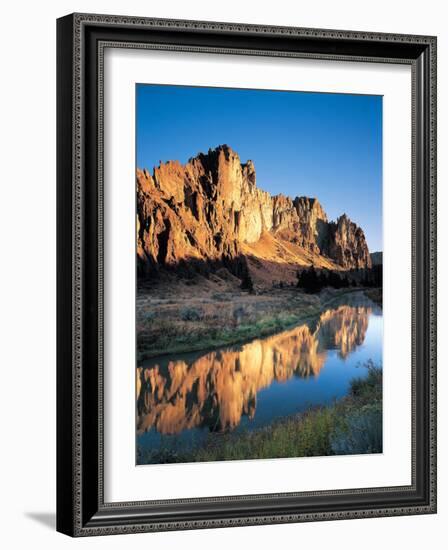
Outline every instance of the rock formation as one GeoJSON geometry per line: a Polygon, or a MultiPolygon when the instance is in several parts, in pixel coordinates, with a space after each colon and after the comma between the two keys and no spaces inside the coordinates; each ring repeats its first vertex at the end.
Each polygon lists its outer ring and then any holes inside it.
{"type": "Polygon", "coordinates": [[[137,169],[137,250],[139,275],[148,275],[164,267],[184,265],[196,268],[202,264],[223,264],[239,277],[243,276],[248,264],[246,258],[252,257],[292,265],[314,265],[336,269],[364,268],[372,266],[364,232],[344,214],[335,222],[328,222],[326,214],[316,198],[297,197],[293,200],[280,194],[273,196],[257,187],[255,167],[252,161],[241,163],[239,156],[228,145],[223,145],[192,158],[184,166],[176,161],[161,163],[151,174],[146,170],[137,169]]]}
{"type": "Polygon", "coordinates": [[[331,222],[326,226],[327,235],[323,244],[321,251],[336,261],[336,263],[346,269],[361,268],[370,268],[372,264],[367,244],[363,230],[348,218],[346,214],[344,214],[338,218],[336,222],[331,222]]]}

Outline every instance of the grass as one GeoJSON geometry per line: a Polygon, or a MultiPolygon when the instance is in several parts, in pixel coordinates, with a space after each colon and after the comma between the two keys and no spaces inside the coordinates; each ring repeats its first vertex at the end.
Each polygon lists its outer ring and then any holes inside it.
{"type": "Polygon", "coordinates": [[[369,361],[363,366],[367,371],[367,375],[353,379],[347,396],[328,406],[314,407],[304,412],[278,421],[264,428],[250,432],[236,433],[229,433],[221,435],[211,434],[203,446],[185,453],[165,449],[155,452],[148,452],[139,458],[139,463],[195,462],[254,459],[321,456],[348,454],[382,453],[382,369],[369,361]]]}
{"type": "Polygon", "coordinates": [[[225,326],[221,327],[210,325],[205,321],[192,324],[181,320],[165,321],[161,320],[156,329],[139,337],[139,359],[161,355],[165,353],[177,353],[197,351],[245,342],[255,338],[267,336],[294,326],[301,320],[297,315],[279,315],[258,320],[252,323],[243,323],[234,327],[225,326]]]}
{"type": "Polygon", "coordinates": [[[138,361],[168,353],[176,353],[191,352],[244,343],[256,338],[265,337],[290,328],[300,323],[317,318],[322,311],[344,295],[353,292],[353,289],[324,291],[317,295],[309,295],[293,290],[276,290],[268,296],[264,295],[253,296],[247,293],[214,295],[195,298],[180,296],[175,304],[172,300],[152,299],[142,296],[137,311],[137,357],[138,361]]]}

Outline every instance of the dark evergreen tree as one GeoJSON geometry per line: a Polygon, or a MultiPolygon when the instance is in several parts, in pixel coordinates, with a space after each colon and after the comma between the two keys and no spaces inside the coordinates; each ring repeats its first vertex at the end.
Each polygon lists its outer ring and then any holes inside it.
{"type": "Polygon", "coordinates": [[[322,288],[321,285],[320,278],[313,265],[308,269],[304,269],[298,273],[298,282],[297,286],[304,289],[307,293],[314,293],[318,292],[322,288]]]}
{"type": "Polygon", "coordinates": [[[335,271],[330,271],[329,280],[329,286],[330,286],[336,289],[341,288],[341,278],[339,274],[335,271]]]}
{"type": "Polygon", "coordinates": [[[243,290],[248,290],[251,294],[254,291],[253,282],[248,270],[245,270],[243,274],[241,286],[242,291],[243,290]]]}

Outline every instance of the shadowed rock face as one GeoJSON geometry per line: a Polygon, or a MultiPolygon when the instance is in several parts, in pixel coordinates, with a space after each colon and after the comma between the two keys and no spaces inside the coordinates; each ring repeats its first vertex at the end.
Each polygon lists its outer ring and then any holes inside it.
{"type": "Polygon", "coordinates": [[[174,266],[180,262],[229,260],[241,256],[244,245],[256,245],[267,232],[280,243],[314,254],[313,263],[326,256],[335,267],[342,269],[371,267],[371,260],[363,231],[344,215],[339,218],[336,223],[329,222],[323,209],[316,198],[297,197],[293,200],[282,195],[272,196],[257,187],[255,167],[252,161],[242,164],[237,153],[225,144],[204,154],[200,154],[183,165],[176,161],[170,161],[155,168],[152,175],[146,170],[137,169],[137,250],[139,275],[146,275],[163,266],[174,266]]]}
{"type": "Polygon", "coordinates": [[[363,306],[353,307],[346,305],[324,312],[313,329],[306,324],[267,338],[255,340],[244,345],[172,360],[155,360],[151,366],[137,368],[137,429],[140,434],[153,428],[163,434],[176,434],[195,427],[207,427],[213,431],[230,431],[239,424],[243,416],[254,417],[256,408],[258,392],[275,381],[282,382],[294,376],[305,377],[318,376],[325,363],[328,349],[336,349],[343,359],[363,343],[367,330],[371,308],[363,306]]]}

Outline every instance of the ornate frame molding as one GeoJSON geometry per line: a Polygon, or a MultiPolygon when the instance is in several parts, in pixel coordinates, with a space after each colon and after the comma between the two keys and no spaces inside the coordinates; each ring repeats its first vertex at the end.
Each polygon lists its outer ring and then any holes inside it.
{"type": "Polygon", "coordinates": [[[58,336],[58,530],[73,536],[85,536],[165,530],[202,528],[434,513],[436,509],[436,37],[298,28],[86,14],[75,14],[58,20],[58,323],[61,327],[58,336]],[[404,63],[412,65],[413,129],[413,261],[412,286],[413,334],[413,484],[408,487],[259,495],[164,501],[104,503],[102,459],[103,329],[103,165],[103,56],[105,47],[142,48],[209,53],[293,57],[387,63],[404,63]],[[341,502],[335,509],[269,513],[268,500],[280,502],[287,498],[309,499],[333,496],[341,502]],[[205,503],[223,509],[212,517],[186,517],[185,506],[205,503]],[[370,498],[379,493],[402,495],[393,505],[374,505],[370,498]],[[421,352],[427,360],[424,366],[425,399],[416,391],[421,375],[416,371],[421,352]],[[238,514],[227,513],[223,507],[240,503],[259,502],[257,514],[241,506],[238,514]],[[151,519],[152,509],[169,504],[170,512],[163,520],[151,519]],[[86,319],[86,303],[96,304],[96,329],[86,319]],[[88,249],[87,235],[96,239],[98,253],[96,266],[92,267],[92,247],[88,249]],[[85,426],[86,409],[97,412],[97,422],[93,429],[85,426]],[[343,501],[350,497],[359,498],[359,508],[344,509],[343,501]],[[417,407],[425,411],[424,426],[417,429],[417,407]],[[416,456],[417,448],[425,447],[425,468],[416,456]],[[99,116],[96,128],[87,125],[91,111],[99,116]],[[276,50],[262,47],[267,44],[273,46],[282,38],[288,38],[276,50]],[[236,36],[252,47],[232,46],[236,36]],[[201,44],[185,43],[186,32],[201,44]],[[96,380],[87,368],[89,360],[96,370],[96,380]],[[323,51],[310,51],[317,42],[323,51]],[[134,39],[128,39],[136,29],[140,32],[134,39]],[[157,43],[151,31],[157,31],[157,43]],[[218,42],[231,42],[225,46],[218,42]]]}

